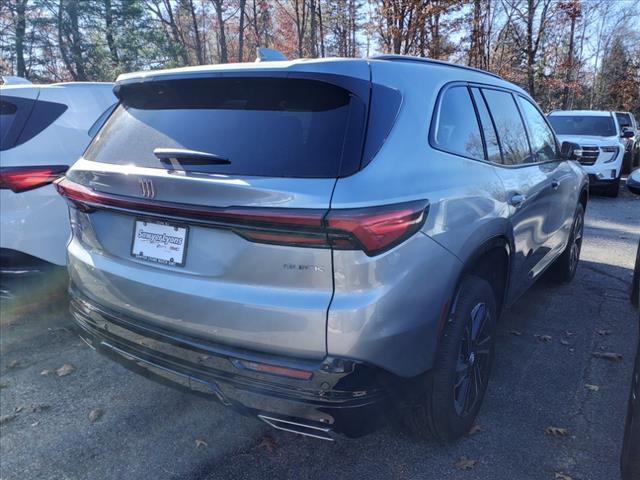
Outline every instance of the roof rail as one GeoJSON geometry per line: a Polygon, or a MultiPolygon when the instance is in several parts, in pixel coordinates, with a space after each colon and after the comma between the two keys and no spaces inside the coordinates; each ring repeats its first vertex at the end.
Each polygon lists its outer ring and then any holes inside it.
{"type": "Polygon", "coordinates": [[[376,60],[398,61],[413,62],[432,64],[458,68],[477,72],[489,75],[502,80],[502,77],[494,73],[476,68],[439,60],[422,57],[410,56],[411,55],[388,54],[384,54],[382,55],[376,55],[369,58],[376,60]]]}
{"type": "Polygon", "coordinates": [[[3,75],[0,78],[2,80],[2,84],[5,85],[30,85],[33,83],[32,82],[22,77],[17,76],[13,76],[3,75]]]}

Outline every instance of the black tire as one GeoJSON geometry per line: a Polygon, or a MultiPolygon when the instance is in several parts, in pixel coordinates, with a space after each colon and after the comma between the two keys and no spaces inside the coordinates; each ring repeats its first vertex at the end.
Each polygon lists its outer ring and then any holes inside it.
{"type": "Polygon", "coordinates": [[[584,226],[584,209],[582,204],[578,204],[574,217],[572,228],[568,243],[563,252],[553,265],[551,273],[556,281],[560,283],[568,283],[574,278],[577,268],[582,245],[584,226]]]}
{"type": "Polygon", "coordinates": [[[623,160],[621,170],[621,174],[626,174],[630,173],[633,169],[634,157],[634,153],[630,150],[624,153],[623,160]]]}
{"type": "Polygon", "coordinates": [[[430,434],[439,442],[444,443],[452,442],[467,433],[473,425],[482,402],[490,375],[494,354],[494,332],[497,314],[495,295],[492,288],[483,278],[468,276],[463,279],[456,297],[455,303],[444,329],[433,369],[423,380],[428,383],[410,407],[404,411],[405,421],[414,435],[424,437],[430,434]],[[475,329],[475,340],[472,335],[475,329]]]}
{"type": "Polygon", "coordinates": [[[604,191],[604,195],[608,197],[615,198],[617,198],[619,194],[620,185],[621,181],[621,176],[619,175],[616,179],[609,184],[604,191]]]}
{"type": "Polygon", "coordinates": [[[631,391],[628,406],[621,456],[621,472],[623,480],[636,480],[640,478],[640,396],[640,386],[638,382],[640,381],[640,345],[636,355],[635,367],[632,380],[631,391]]]}

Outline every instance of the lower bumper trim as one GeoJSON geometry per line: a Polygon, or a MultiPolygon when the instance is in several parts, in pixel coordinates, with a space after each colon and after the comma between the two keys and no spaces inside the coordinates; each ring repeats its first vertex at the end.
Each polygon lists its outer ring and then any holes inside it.
{"type": "MultiPolygon", "coordinates": [[[[176,336],[171,336],[171,342],[162,340],[164,334],[156,330],[155,335],[142,335],[137,331],[129,330],[128,326],[144,324],[136,319],[121,319],[84,298],[72,289],[71,312],[81,332],[81,337],[88,345],[129,369],[156,381],[211,398],[245,415],[256,417],[274,428],[324,440],[333,440],[334,433],[342,433],[353,438],[368,433],[378,427],[389,409],[388,397],[375,368],[357,363],[348,371],[335,373],[322,368],[326,362],[316,366],[311,380],[283,378],[235,367],[231,357],[212,348],[208,351],[201,343],[196,351],[186,345],[179,345],[176,336]]],[[[141,332],[149,332],[151,325],[141,325],[141,332]]],[[[379,372],[382,377],[386,372],[379,372]]]]}

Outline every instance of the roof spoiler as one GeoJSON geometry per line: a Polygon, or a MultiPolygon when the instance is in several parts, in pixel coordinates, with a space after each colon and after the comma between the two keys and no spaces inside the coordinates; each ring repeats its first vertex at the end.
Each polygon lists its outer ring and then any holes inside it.
{"type": "Polygon", "coordinates": [[[257,50],[257,55],[256,62],[277,61],[288,61],[287,57],[283,55],[280,51],[274,49],[259,47],[257,50]]]}
{"type": "Polygon", "coordinates": [[[4,76],[0,76],[0,78],[2,81],[2,85],[30,85],[33,83],[32,82],[22,77],[17,76],[13,76],[3,75],[4,76]]]}

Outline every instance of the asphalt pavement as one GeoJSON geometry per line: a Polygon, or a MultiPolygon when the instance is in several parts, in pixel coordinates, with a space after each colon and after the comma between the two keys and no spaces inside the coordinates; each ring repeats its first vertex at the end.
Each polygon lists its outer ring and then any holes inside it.
{"type": "Polygon", "coordinates": [[[473,435],[447,447],[431,441],[411,439],[394,423],[360,439],[342,438],[332,443],[274,431],[256,419],[243,417],[213,402],[171,389],[138,376],[96,354],[74,335],[64,303],[64,276],[55,275],[15,291],[15,280],[3,279],[2,316],[0,335],[0,472],[1,479],[271,479],[509,479],[612,480],[618,478],[618,465],[633,357],[638,341],[638,314],[629,304],[628,293],[640,230],[640,199],[624,191],[617,200],[592,195],[587,211],[583,252],[577,275],[571,284],[558,286],[544,278],[506,312],[500,325],[493,377],[473,435]],[[594,357],[593,352],[609,354],[610,359],[594,357]]]}

